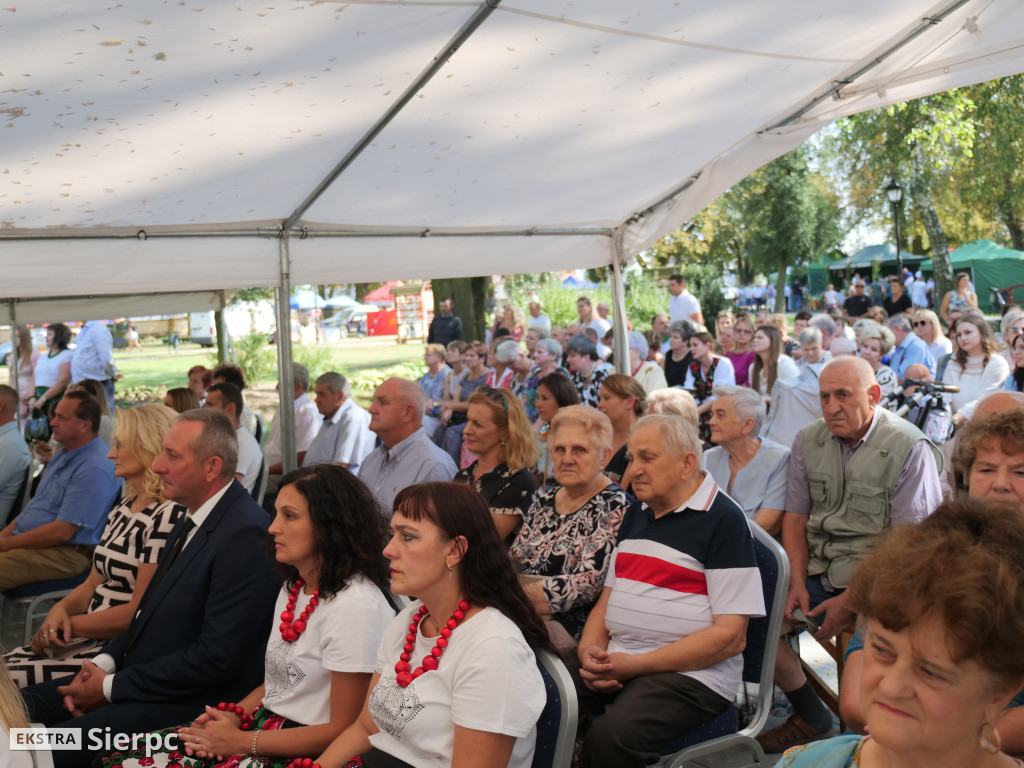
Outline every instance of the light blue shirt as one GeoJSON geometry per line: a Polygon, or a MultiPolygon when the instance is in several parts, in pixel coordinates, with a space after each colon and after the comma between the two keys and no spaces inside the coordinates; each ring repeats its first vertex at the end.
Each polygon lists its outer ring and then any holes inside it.
{"type": "Polygon", "coordinates": [[[87,379],[102,381],[112,378],[113,356],[113,340],[110,332],[103,321],[86,321],[78,335],[72,361],[72,381],[77,382],[87,379]]]}
{"type": "Polygon", "coordinates": [[[106,458],[107,448],[98,436],[85,445],[71,451],[57,450],[43,475],[36,493],[17,520],[13,533],[18,535],[58,520],[74,525],[79,529],[66,543],[96,547],[120,486],[120,480],[114,476],[114,462],[106,458]]]}
{"type": "Polygon", "coordinates": [[[790,455],[790,449],[766,438],[761,438],[761,445],[751,461],[737,472],[730,489],[731,469],[729,465],[729,455],[724,447],[717,446],[704,452],[704,468],[721,488],[739,505],[748,519],[753,520],[761,508],[780,510],[786,509],[790,455]]]}
{"type": "Polygon", "coordinates": [[[906,376],[906,369],[913,364],[923,364],[927,366],[931,374],[935,374],[936,362],[926,343],[919,337],[910,332],[901,344],[897,345],[891,352],[889,366],[895,373],[901,382],[906,376]]]}
{"type": "Polygon", "coordinates": [[[450,456],[431,441],[424,429],[420,429],[389,450],[382,445],[375,448],[365,460],[359,472],[360,479],[368,486],[380,505],[386,517],[391,518],[394,500],[398,493],[406,487],[419,483],[437,481],[451,481],[457,471],[457,466],[450,456]]]}
{"type": "Polygon", "coordinates": [[[369,429],[370,414],[348,397],[331,417],[325,420],[314,438],[303,460],[303,467],[309,467],[321,464],[347,464],[350,472],[356,474],[368,453],[373,449],[376,437],[369,429]]]}
{"type": "Polygon", "coordinates": [[[18,493],[25,479],[31,457],[27,444],[18,430],[16,422],[12,421],[0,427],[0,525],[5,525],[17,499],[18,493]]]}

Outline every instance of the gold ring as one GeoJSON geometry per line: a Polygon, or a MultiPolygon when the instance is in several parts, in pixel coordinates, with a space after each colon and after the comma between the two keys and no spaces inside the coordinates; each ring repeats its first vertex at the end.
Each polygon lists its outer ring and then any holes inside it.
{"type": "Polygon", "coordinates": [[[47,634],[54,633],[57,631],[53,628],[49,628],[51,629],[48,629],[47,634]]]}

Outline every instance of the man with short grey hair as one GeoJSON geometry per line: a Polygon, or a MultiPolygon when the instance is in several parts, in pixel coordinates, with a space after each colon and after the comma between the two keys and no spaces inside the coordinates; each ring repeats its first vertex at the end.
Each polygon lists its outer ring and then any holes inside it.
{"type": "Polygon", "coordinates": [[[831,357],[831,347],[834,339],[841,337],[835,321],[827,314],[819,314],[812,317],[808,322],[808,327],[815,328],[821,332],[821,347],[823,351],[823,355],[818,362],[827,362],[831,357]]]}
{"type": "Polygon", "coordinates": [[[890,354],[889,366],[896,374],[901,384],[906,375],[907,368],[916,363],[927,365],[930,374],[935,375],[936,362],[926,342],[912,332],[911,320],[906,314],[900,313],[889,318],[886,323],[887,327],[891,330],[895,338],[896,344],[890,354]]]}
{"type": "Polygon", "coordinates": [[[363,461],[373,448],[374,438],[370,430],[370,415],[351,398],[351,385],[344,376],[336,372],[328,372],[318,377],[315,387],[317,409],[323,417],[322,423],[303,460],[302,466],[307,467],[323,464],[337,464],[357,475],[363,461]]]}
{"type": "Polygon", "coordinates": [[[391,517],[394,499],[398,492],[411,485],[434,481],[450,481],[458,470],[452,458],[432,442],[422,427],[426,398],[416,382],[394,377],[386,380],[376,389],[370,411],[370,428],[380,439],[381,445],[372,451],[363,463],[359,473],[360,479],[368,486],[387,516],[391,517]]]}
{"type": "MultiPolygon", "coordinates": [[[[303,365],[296,363],[293,366],[293,388],[296,462],[296,466],[301,466],[303,459],[318,431],[321,421],[316,406],[307,396],[310,383],[309,370],[303,365]]],[[[280,407],[275,412],[264,448],[269,467],[268,471],[270,476],[279,478],[283,471],[283,462],[280,407]]],[[[270,493],[271,489],[269,484],[266,492],[270,493]]]]}

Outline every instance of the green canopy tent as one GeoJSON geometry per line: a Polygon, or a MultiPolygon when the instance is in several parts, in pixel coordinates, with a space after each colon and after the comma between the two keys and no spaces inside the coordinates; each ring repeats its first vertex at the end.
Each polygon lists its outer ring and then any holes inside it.
{"type": "Polygon", "coordinates": [[[828,254],[824,254],[808,266],[808,278],[807,292],[809,296],[819,297],[824,294],[831,279],[829,271],[829,265],[833,262],[828,254]]]}
{"type": "MultiPolygon", "coordinates": [[[[895,274],[898,264],[895,246],[889,243],[865,247],[850,257],[838,259],[828,265],[829,272],[844,271],[848,281],[854,272],[859,272],[862,276],[870,281],[873,269],[877,264],[881,275],[895,274]]],[[[904,266],[916,271],[927,257],[906,252],[901,252],[900,257],[904,266]]]]}
{"type": "MultiPolygon", "coordinates": [[[[954,272],[964,271],[970,273],[975,286],[980,308],[986,312],[999,312],[999,307],[996,302],[993,291],[1011,286],[1024,285],[1024,252],[1018,251],[999,245],[991,240],[983,239],[968,244],[950,253],[950,261],[954,272]]],[[[921,263],[921,269],[925,272],[933,272],[933,261],[930,259],[921,263]]],[[[1024,299],[1024,287],[1010,292],[1010,295],[1024,299]]]]}

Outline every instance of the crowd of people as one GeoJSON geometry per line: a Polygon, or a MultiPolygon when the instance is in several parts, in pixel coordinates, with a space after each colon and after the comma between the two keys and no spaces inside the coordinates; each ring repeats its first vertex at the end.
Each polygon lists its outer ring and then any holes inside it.
{"type": "Polygon", "coordinates": [[[751,525],[777,537],[791,563],[784,632],[813,631],[820,640],[854,632],[840,688],[842,718],[855,734],[836,738],[833,714],[814,692],[791,645],[780,642],[774,676],[793,714],[757,740],[789,765],[1019,765],[1006,755],[1024,753],[1024,647],[1024,516],[1024,311],[1010,306],[996,332],[976,307],[952,298],[936,313],[905,300],[897,279],[887,309],[860,300],[863,284],[841,306],[786,316],[729,310],[707,320],[681,274],[671,276],[667,307],[644,332],[630,328],[617,374],[607,308],[579,297],[577,324],[553,327],[539,305],[502,307],[487,340],[464,341],[449,299],[424,353],[425,373],[417,381],[389,377],[376,388],[368,410],[355,402],[347,376],[293,365],[296,456],[285,462],[279,412],[266,430],[245,403],[242,371],[232,364],[188,370],[188,386],[170,390],[164,402],[110,412],[103,381],[59,371],[32,392],[0,386],[0,470],[29,450],[13,425],[17,413],[62,396],[46,413],[53,441],[33,443],[45,470],[29,503],[0,533],[0,587],[87,572],[84,582],[52,608],[28,646],[7,653],[0,688],[0,726],[26,723],[156,734],[167,748],[53,752],[56,766],[150,766],[304,766],[530,766],[545,693],[535,654],[559,654],[575,680],[580,703],[579,766],[647,766],[670,739],[719,715],[738,695],[748,621],[765,614],[751,525]]]}

